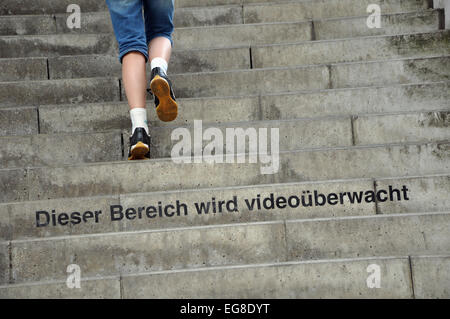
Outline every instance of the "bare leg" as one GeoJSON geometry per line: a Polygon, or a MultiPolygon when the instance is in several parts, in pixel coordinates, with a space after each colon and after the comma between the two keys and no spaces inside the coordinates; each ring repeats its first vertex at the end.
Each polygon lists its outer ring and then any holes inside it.
{"type": "Polygon", "coordinates": [[[150,83],[150,89],[155,97],[156,113],[161,121],[168,122],[175,120],[178,113],[178,106],[171,85],[171,81],[168,79],[167,74],[168,63],[170,59],[172,47],[171,42],[168,38],[161,36],[151,39],[149,46],[149,58],[152,70],[152,77],[150,83]]]}
{"type": "Polygon", "coordinates": [[[171,55],[171,49],[172,49],[170,40],[164,37],[156,37],[151,40],[149,44],[149,61],[157,57],[163,58],[167,62],[169,62],[171,55]]]}
{"type": "Polygon", "coordinates": [[[122,77],[125,90],[128,102],[130,109],[137,108],[146,108],[146,70],[145,57],[141,53],[137,52],[130,52],[123,57],[122,62],[122,77]]]}
{"type": "MultiPolygon", "coordinates": [[[[145,108],[147,82],[146,77],[146,65],[144,56],[138,52],[130,52],[123,57],[122,62],[122,78],[128,102],[130,109],[137,108],[145,108]]],[[[155,37],[149,44],[149,61],[156,57],[160,57],[169,62],[171,54],[171,43],[166,37],[155,37]]]]}

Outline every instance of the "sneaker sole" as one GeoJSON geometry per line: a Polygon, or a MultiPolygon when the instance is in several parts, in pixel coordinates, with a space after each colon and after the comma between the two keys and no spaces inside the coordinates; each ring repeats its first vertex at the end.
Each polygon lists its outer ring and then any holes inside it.
{"type": "Polygon", "coordinates": [[[151,82],[150,87],[153,94],[156,95],[159,100],[159,104],[156,109],[157,114],[160,120],[164,122],[169,122],[175,120],[178,114],[178,105],[176,101],[171,97],[169,83],[164,79],[157,74],[151,82]]]}
{"type": "Polygon", "coordinates": [[[147,160],[148,158],[144,156],[149,152],[149,147],[145,144],[141,142],[138,142],[131,150],[131,156],[128,157],[128,160],[147,160]]]}

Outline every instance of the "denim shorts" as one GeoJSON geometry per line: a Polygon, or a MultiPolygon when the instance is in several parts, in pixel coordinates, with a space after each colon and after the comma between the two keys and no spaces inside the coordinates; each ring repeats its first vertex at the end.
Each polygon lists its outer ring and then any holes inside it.
{"type": "Polygon", "coordinates": [[[106,0],[107,5],[109,10],[114,31],[119,47],[119,59],[121,63],[124,55],[132,51],[136,51],[141,52],[145,57],[147,63],[148,60],[148,45],[151,40],[156,37],[167,37],[173,46],[172,35],[174,27],[173,22],[174,4],[174,0],[106,0]]]}

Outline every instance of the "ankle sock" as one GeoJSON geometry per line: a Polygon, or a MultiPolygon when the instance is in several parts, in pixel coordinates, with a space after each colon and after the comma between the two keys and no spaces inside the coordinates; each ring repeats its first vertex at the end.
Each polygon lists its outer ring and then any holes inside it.
{"type": "Polygon", "coordinates": [[[132,123],[132,135],[137,127],[143,127],[146,131],[148,135],[149,133],[147,118],[147,113],[145,108],[132,108],[134,109],[130,110],[130,115],[132,123]]]}
{"type": "Polygon", "coordinates": [[[162,58],[158,57],[151,60],[151,69],[155,69],[153,68],[157,67],[161,68],[167,75],[168,65],[167,61],[162,58]]]}

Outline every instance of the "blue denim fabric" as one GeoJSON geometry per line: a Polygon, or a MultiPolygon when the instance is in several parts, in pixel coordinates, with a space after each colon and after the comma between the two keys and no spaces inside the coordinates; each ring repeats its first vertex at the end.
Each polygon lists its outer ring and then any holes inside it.
{"type": "Polygon", "coordinates": [[[174,4],[174,0],[105,0],[108,6],[115,35],[119,45],[119,57],[120,63],[125,54],[132,51],[137,51],[142,53],[145,57],[148,62],[148,44],[154,37],[167,37],[173,46],[172,35],[174,27],[173,22],[174,4]]]}

